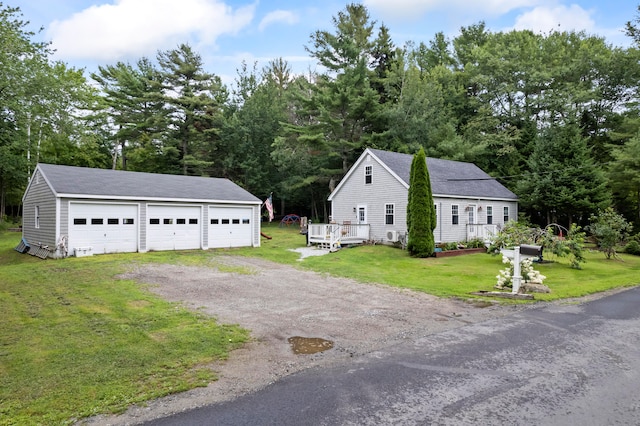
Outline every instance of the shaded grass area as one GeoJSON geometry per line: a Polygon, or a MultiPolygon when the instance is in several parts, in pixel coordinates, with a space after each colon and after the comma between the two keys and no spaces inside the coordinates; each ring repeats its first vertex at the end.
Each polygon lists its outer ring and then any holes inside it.
{"type": "MultiPolygon", "coordinates": [[[[64,424],[80,418],[100,413],[121,412],[131,404],[209,384],[216,376],[209,363],[227,358],[229,351],[248,340],[248,332],[236,326],[220,325],[207,316],[192,312],[156,297],[131,281],[117,279],[116,275],[124,271],[143,258],[142,254],[101,256],[45,261],[15,252],[13,248],[19,241],[19,234],[0,234],[0,309],[1,315],[0,352],[0,424],[64,424]]],[[[204,258],[175,252],[169,255],[150,253],[144,261],[178,262],[191,259],[191,263],[202,263],[204,258]]]]}

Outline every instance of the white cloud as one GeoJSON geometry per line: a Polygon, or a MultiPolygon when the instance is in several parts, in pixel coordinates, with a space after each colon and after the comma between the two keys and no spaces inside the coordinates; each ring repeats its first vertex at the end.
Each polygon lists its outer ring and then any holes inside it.
{"type": "Polygon", "coordinates": [[[416,20],[422,18],[425,13],[432,10],[445,11],[453,15],[460,14],[467,14],[471,13],[476,14],[481,13],[488,16],[498,16],[523,7],[530,7],[540,3],[543,0],[433,0],[364,0],[363,4],[372,10],[374,10],[384,16],[392,18],[403,19],[411,18],[416,20]]]}
{"type": "Polygon", "coordinates": [[[189,42],[196,45],[213,45],[218,37],[224,34],[235,34],[250,23],[254,15],[255,3],[235,10],[218,0],[116,0],[114,4],[92,6],[62,21],[54,21],[50,26],[48,35],[60,59],[85,59],[111,61],[127,58],[137,58],[141,56],[153,56],[159,50],[171,48],[182,42],[189,42]]]}
{"type": "Polygon", "coordinates": [[[291,25],[297,23],[299,20],[298,16],[292,12],[283,10],[277,10],[267,14],[261,21],[258,28],[261,32],[268,26],[274,23],[281,22],[291,25]]]}
{"type": "Polygon", "coordinates": [[[513,28],[517,30],[528,29],[538,32],[544,33],[555,30],[564,31],[580,31],[584,30],[591,33],[595,27],[595,22],[591,17],[591,13],[574,4],[570,6],[561,5],[553,7],[537,7],[518,16],[513,28]]]}

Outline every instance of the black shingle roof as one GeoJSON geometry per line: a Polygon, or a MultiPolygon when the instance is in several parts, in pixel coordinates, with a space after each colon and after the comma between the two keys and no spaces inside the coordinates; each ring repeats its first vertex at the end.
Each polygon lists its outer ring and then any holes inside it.
{"type": "MultiPolygon", "coordinates": [[[[438,159],[427,157],[427,166],[431,182],[432,191],[433,195],[445,195],[481,198],[517,199],[516,195],[479,168],[475,164],[449,160],[438,159]]],[[[410,171],[413,155],[390,152],[374,149],[369,149],[372,153],[408,185],[410,178],[410,171]]]]}
{"type": "Polygon", "coordinates": [[[212,201],[260,202],[260,200],[228,179],[146,173],[45,164],[39,164],[38,166],[54,191],[59,194],[98,196],[106,198],[110,197],[140,199],[189,200],[212,201]]]}

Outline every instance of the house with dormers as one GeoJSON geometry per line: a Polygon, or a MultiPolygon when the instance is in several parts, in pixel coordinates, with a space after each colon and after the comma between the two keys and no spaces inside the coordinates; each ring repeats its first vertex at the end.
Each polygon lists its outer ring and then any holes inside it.
{"type": "MultiPolygon", "coordinates": [[[[386,243],[396,242],[406,235],[406,217],[410,171],[413,155],[392,152],[368,148],[362,154],[327,199],[331,202],[331,222],[340,225],[346,225],[347,232],[340,230],[345,236],[358,234],[360,239],[386,243]]],[[[432,158],[426,158],[430,178],[437,219],[434,235],[436,242],[460,242],[478,238],[487,239],[510,220],[518,220],[518,200],[515,194],[475,165],[471,163],[432,158]]]]}

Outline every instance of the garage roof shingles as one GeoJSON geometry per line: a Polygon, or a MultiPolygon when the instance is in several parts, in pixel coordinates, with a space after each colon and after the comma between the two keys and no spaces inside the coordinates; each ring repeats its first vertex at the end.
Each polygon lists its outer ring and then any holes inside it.
{"type": "Polygon", "coordinates": [[[172,200],[229,201],[252,203],[258,203],[262,201],[228,179],[190,176],[147,173],[46,164],[38,164],[43,175],[54,191],[58,194],[84,196],[97,196],[107,198],[153,199],[172,200]]]}

